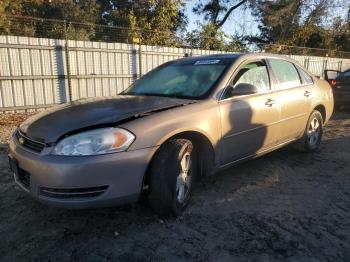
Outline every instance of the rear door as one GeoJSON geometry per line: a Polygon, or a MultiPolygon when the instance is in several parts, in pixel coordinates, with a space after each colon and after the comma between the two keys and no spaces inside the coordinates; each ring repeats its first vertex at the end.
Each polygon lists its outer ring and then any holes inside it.
{"type": "Polygon", "coordinates": [[[311,108],[312,102],[313,79],[304,70],[288,61],[280,59],[269,59],[269,63],[274,77],[274,86],[277,91],[279,103],[281,107],[280,124],[279,122],[280,132],[278,139],[278,143],[287,142],[299,137],[304,132],[311,108]]]}
{"type": "Polygon", "coordinates": [[[252,60],[246,62],[235,72],[231,81],[219,103],[221,117],[222,139],[220,142],[220,150],[221,154],[220,161],[222,165],[253,155],[267,148],[273,147],[276,143],[276,139],[278,132],[276,123],[279,121],[279,105],[276,100],[278,95],[271,89],[270,80],[268,69],[265,61],[260,60],[256,61],[252,60]],[[246,95],[232,95],[232,90],[240,83],[245,83],[253,85],[257,87],[258,93],[246,95]]]}

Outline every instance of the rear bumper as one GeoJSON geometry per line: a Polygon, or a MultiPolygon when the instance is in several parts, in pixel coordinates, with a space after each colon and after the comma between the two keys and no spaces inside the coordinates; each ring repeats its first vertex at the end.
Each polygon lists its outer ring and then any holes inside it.
{"type": "Polygon", "coordinates": [[[12,140],[9,146],[9,157],[17,162],[18,169],[15,176],[16,182],[27,192],[42,203],[52,206],[71,208],[90,208],[112,206],[127,203],[136,202],[142,189],[143,180],[148,164],[157,148],[156,147],[126,152],[94,156],[74,157],[47,155],[38,154],[27,150],[12,140]]]}

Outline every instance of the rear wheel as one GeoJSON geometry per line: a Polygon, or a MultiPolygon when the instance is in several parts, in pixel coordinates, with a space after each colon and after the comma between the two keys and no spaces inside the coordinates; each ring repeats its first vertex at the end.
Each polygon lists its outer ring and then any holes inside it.
{"type": "Polygon", "coordinates": [[[303,136],[297,144],[296,143],[297,148],[305,152],[313,152],[319,150],[322,138],[323,132],[323,119],[321,113],[315,109],[310,116],[303,136]]]}
{"type": "Polygon", "coordinates": [[[192,142],[186,139],[174,139],[163,144],[155,156],[151,164],[149,186],[149,193],[148,197],[151,208],[158,214],[163,215],[180,215],[184,210],[188,204],[192,190],[195,176],[197,170],[196,166],[197,164],[195,150],[194,152],[192,142]]]}

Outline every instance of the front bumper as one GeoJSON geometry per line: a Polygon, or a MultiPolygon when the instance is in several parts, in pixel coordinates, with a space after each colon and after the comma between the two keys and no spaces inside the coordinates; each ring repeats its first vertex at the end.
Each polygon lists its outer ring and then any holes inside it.
{"type": "Polygon", "coordinates": [[[9,146],[9,157],[17,167],[15,178],[16,182],[26,191],[42,203],[52,206],[71,208],[89,208],[113,206],[137,201],[141,191],[145,172],[150,161],[157,148],[155,147],[125,152],[94,156],[58,156],[47,154],[39,154],[31,151],[18,144],[13,139],[9,146]]]}

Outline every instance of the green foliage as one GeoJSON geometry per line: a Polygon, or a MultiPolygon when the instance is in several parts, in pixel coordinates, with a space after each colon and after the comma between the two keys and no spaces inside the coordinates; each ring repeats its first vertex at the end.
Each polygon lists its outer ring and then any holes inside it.
{"type": "Polygon", "coordinates": [[[200,28],[193,31],[187,35],[187,39],[186,39],[189,45],[189,46],[203,49],[220,50],[224,50],[225,48],[225,35],[222,31],[218,30],[216,26],[212,24],[207,24],[205,25],[201,25],[201,27],[200,28]]]}
{"type": "Polygon", "coordinates": [[[131,32],[132,40],[139,39],[142,44],[155,45],[178,46],[180,41],[176,34],[183,30],[186,24],[186,20],[183,13],[184,1],[182,0],[149,0],[143,2],[142,8],[134,8],[130,11],[128,17],[129,25],[131,32]]]}
{"type": "Polygon", "coordinates": [[[253,12],[255,17],[257,17],[260,21],[259,29],[260,33],[255,39],[262,43],[266,43],[287,44],[286,39],[290,39],[299,25],[299,21],[301,16],[301,0],[292,1],[284,0],[278,0],[274,1],[258,1],[256,4],[252,5],[253,12]]]}
{"type": "Polygon", "coordinates": [[[84,40],[94,40],[120,42],[132,42],[138,38],[143,44],[163,45],[174,46],[181,44],[176,34],[184,30],[187,21],[183,11],[184,7],[184,0],[141,0],[137,1],[121,0],[23,0],[14,1],[7,0],[3,0],[0,4],[0,32],[8,34],[54,38],[64,38],[66,32],[69,39],[84,40]],[[26,16],[59,20],[67,20],[67,24],[60,21],[32,20],[19,20],[16,16],[26,16]],[[107,26],[96,26],[96,24],[103,24],[107,26]]]}
{"type": "MultiPolygon", "coordinates": [[[[11,26],[12,28],[11,22],[8,18],[8,16],[17,15],[15,14],[20,14],[21,8],[21,3],[18,1],[6,0],[2,0],[0,3],[0,33],[4,33],[9,34],[11,33],[11,26]]],[[[28,30],[25,28],[21,28],[25,31],[28,30]]]]}
{"type": "Polygon", "coordinates": [[[139,2],[132,1],[126,0],[100,0],[101,12],[101,23],[106,25],[124,27],[130,27],[129,14],[133,9],[140,9],[141,7],[141,1],[139,2]]]}
{"type": "Polygon", "coordinates": [[[350,9],[348,22],[338,18],[333,18],[333,22],[327,24],[326,19],[330,14],[334,14],[333,5],[343,6],[349,8],[348,0],[276,0],[272,1],[260,0],[210,0],[198,1],[192,10],[204,18],[204,22],[191,32],[185,33],[187,18],[184,13],[186,0],[35,0],[0,0],[0,34],[20,35],[38,37],[57,38],[61,39],[67,36],[69,39],[135,43],[171,46],[189,45],[197,48],[228,51],[243,51],[252,46],[245,43],[255,43],[262,50],[281,53],[308,54],[308,49],[290,49],[285,46],[301,46],[327,49],[328,55],[333,55],[334,50],[350,51],[350,9]],[[259,33],[255,35],[248,34],[244,36],[226,35],[221,27],[230,20],[227,18],[239,8],[250,8],[252,14],[259,23],[259,33]],[[26,19],[17,17],[34,17],[37,19],[26,19]],[[67,20],[66,24],[60,20],[67,20]]]}
{"type": "Polygon", "coordinates": [[[332,34],[332,48],[336,50],[349,51],[350,51],[350,8],[349,10],[349,20],[344,22],[343,23],[340,19],[336,19],[334,22],[331,30],[332,34]]]}
{"type": "MultiPolygon", "coordinates": [[[[327,49],[318,55],[334,55],[331,50],[349,50],[349,30],[345,30],[347,23],[339,18],[333,19],[334,23],[332,27],[327,26],[326,19],[331,12],[334,12],[334,5],[335,1],[323,0],[286,0],[266,1],[260,0],[251,6],[254,15],[259,19],[260,23],[259,30],[259,35],[247,37],[251,41],[266,44],[273,43],[277,45],[271,45],[263,49],[270,52],[278,52],[282,53],[287,51],[294,54],[312,54],[316,52],[314,49],[307,50],[307,49],[294,48],[294,50],[281,48],[282,45],[327,49]]],[[[339,0],[336,4],[346,6],[345,1],[339,0]]]]}
{"type": "Polygon", "coordinates": [[[223,31],[219,29],[214,25],[209,23],[210,24],[203,25],[198,29],[188,33],[186,37],[186,41],[189,46],[198,48],[203,49],[216,50],[234,52],[239,52],[245,50],[245,45],[239,37],[226,35],[223,31]]]}
{"type": "MultiPolygon", "coordinates": [[[[129,28],[129,30],[120,30],[116,32],[119,36],[119,40],[123,41],[146,44],[176,46],[180,43],[175,34],[184,30],[187,21],[183,12],[184,6],[184,0],[141,0],[137,1],[119,0],[100,0],[101,10],[101,22],[106,25],[129,28]]],[[[113,36],[106,33],[109,39],[113,41],[113,36]]]]}
{"type": "Polygon", "coordinates": [[[199,15],[204,15],[204,24],[201,24],[199,28],[188,34],[187,41],[189,45],[204,49],[220,50],[225,51],[230,51],[234,52],[239,51],[244,51],[245,47],[241,38],[237,36],[229,36],[222,31],[222,27],[226,22],[231,13],[235,10],[243,5],[248,0],[237,0],[233,1],[227,0],[211,0],[207,1],[198,1],[194,8],[193,7],[193,12],[199,15]]]}
{"type": "Polygon", "coordinates": [[[99,12],[99,6],[95,0],[86,0],[82,1],[74,0],[26,0],[10,1],[6,0],[2,2],[0,9],[0,15],[1,19],[0,30],[10,34],[54,38],[64,38],[66,29],[67,31],[68,38],[80,40],[86,40],[90,39],[95,35],[94,26],[74,26],[74,24],[67,24],[66,28],[63,22],[59,21],[29,20],[31,19],[18,20],[17,16],[28,16],[32,17],[63,20],[96,24],[99,12]]]}

